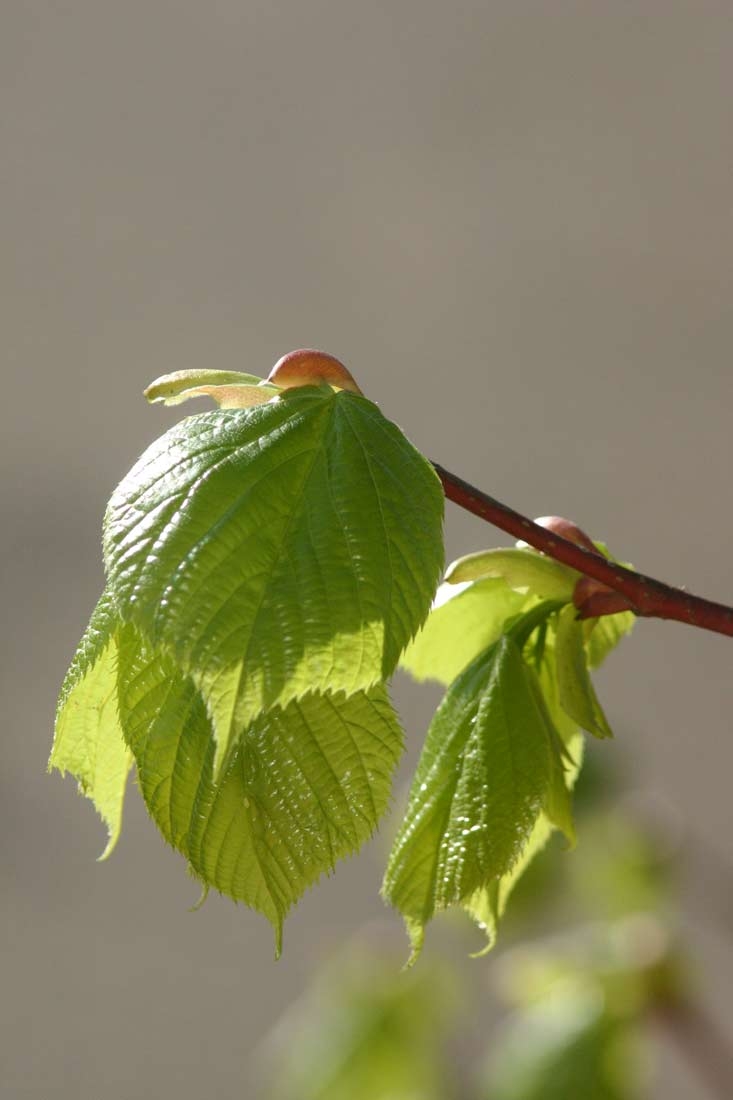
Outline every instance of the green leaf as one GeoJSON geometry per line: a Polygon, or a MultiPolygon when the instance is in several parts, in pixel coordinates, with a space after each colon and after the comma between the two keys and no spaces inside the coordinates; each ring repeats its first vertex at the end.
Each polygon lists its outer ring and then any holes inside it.
{"type": "Polygon", "coordinates": [[[505,636],[478,658],[451,684],[432,722],[410,792],[406,814],[391,853],[383,887],[383,896],[403,913],[413,945],[413,959],[419,951],[425,926],[436,910],[464,902],[490,882],[508,873],[520,858],[541,810],[554,806],[556,769],[562,768],[558,739],[549,734],[546,716],[539,706],[530,673],[513,638],[505,636]]]}
{"type": "Polygon", "coordinates": [[[172,402],[168,400],[167,404],[177,404],[189,399],[200,397],[209,397],[221,408],[227,409],[238,408],[248,408],[267,403],[280,392],[276,389],[262,386],[240,385],[231,385],[209,386],[203,385],[186,390],[172,402]]]}
{"type": "Polygon", "coordinates": [[[588,672],[583,637],[583,624],[576,618],[577,612],[570,604],[558,613],[555,647],[557,676],[560,703],[569,716],[584,729],[600,738],[609,738],[613,735],[596,695],[588,672]]]}
{"type": "Polygon", "coordinates": [[[445,580],[451,584],[497,577],[501,578],[513,589],[530,592],[540,597],[571,601],[575,585],[580,576],[578,572],[532,549],[516,548],[504,549],[500,548],[473,553],[457,559],[447,570],[445,580]]]}
{"type": "Polygon", "coordinates": [[[120,635],[119,692],[125,735],[135,755],[140,788],[149,811],[165,838],[186,856],[194,873],[203,883],[263,913],[274,926],[279,954],[284,916],[304,890],[371,835],[389,800],[393,772],[402,749],[402,732],[383,686],[349,696],[311,694],[260,717],[246,729],[225,771],[214,780],[214,744],[210,719],[201,695],[189,677],[182,675],[169,655],[148,648],[135,629],[127,625],[120,635]]]}
{"type": "Polygon", "coordinates": [[[110,585],[123,618],[136,624],[156,647],[165,647],[194,679],[209,702],[221,765],[240,731],[259,713],[313,691],[356,693],[391,675],[401,652],[426,617],[442,566],[443,491],[431,466],[370,401],[349,392],[308,387],[257,408],[202,414],[180,423],[149,448],[112,496],[105,521],[105,555],[110,585]]]}
{"type": "Polygon", "coordinates": [[[545,813],[540,813],[519,858],[509,872],[493,880],[486,886],[481,888],[462,903],[462,908],[486,936],[486,944],[481,951],[476,952],[476,958],[485,954],[495,945],[499,922],[503,916],[511,894],[516,884],[531,862],[545,847],[555,829],[545,813]]]}
{"type": "Polygon", "coordinates": [[[586,620],[584,624],[584,635],[588,667],[593,669],[599,667],[608,655],[624,637],[630,633],[636,621],[636,617],[633,612],[628,611],[586,620]]]}
{"type": "Polygon", "coordinates": [[[460,586],[449,584],[441,584],[426,622],[401,657],[400,666],[418,681],[433,679],[448,685],[480,653],[499,638],[506,620],[514,617],[526,608],[533,598],[513,590],[501,579],[492,578],[460,586]]]}
{"type": "Polygon", "coordinates": [[[555,726],[536,673],[532,668],[526,666],[525,671],[528,683],[533,694],[538,712],[545,727],[547,737],[553,748],[550,757],[550,772],[546,796],[543,808],[549,822],[563,833],[572,846],[577,842],[572,812],[572,805],[568,783],[567,772],[574,769],[574,760],[570,756],[555,726]]]}
{"type": "Polygon", "coordinates": [[[105,593],[98,603],[63,684],[57,710],[54,740],[48,766],[49,770],[56,769],[63,775],[68,772],[77,779],[81,793],[92,801],[108,829],[108,843],[101,857],[106,858],[115,846],[120,832],[126,783],[131,764],[131,755],[123,739],[117,712],[116,677],[117,644],[115,635],[120,622],[109,595],[105,593]]]}
{"type": "Polygon", "coordinates": [[[562,745],[557,754],[553,754],[553,765],[545,812],[539,815],[521,855],[510,871],[478,891],[463,903],[463,908],[486,935],[487,944],[479,954],[485,954],[495,943],[499,921],[503,916],[514,887],[531,862],[545,847],[556,827],[564,833],[572,846],[575,842],[575,830],[572,816],[570,794],[580,771],[584,747],[583,736],[578,726],[565,712],[559,704],[553,647],[551,641],[546,647],[536,675],[532,669],[527,670],[536,693],[540,690],[541,696],[538,705],[553,732],[551,736],[560,740],[562,745]]]}

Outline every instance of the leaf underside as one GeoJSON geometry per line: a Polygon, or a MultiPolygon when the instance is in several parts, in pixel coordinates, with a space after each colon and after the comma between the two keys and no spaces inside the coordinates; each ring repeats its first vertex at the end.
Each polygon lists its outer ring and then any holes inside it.
{"type": "Polygon", "coordinates": [[[353,852],[373,833],[390,797],[392,774],[402,749],[402,730],[382,685],[353,695],[309,694],[283,708],[274,708],[247,727],[225,771],[215,780],[213,769],[215,744],[204,700],[191,679],[179,672],[170,657],[146,647],[133,627],[125,626],[120,637],[119,693],[121,710],[125,715],[125,735],[135,755],[141,791],[150,813],[167,841],[186,856],[195,875],[205,883],[263,913],[275,927],[278,953],[284,916],[301,894],[342,857],[353,852]]]}
{"type": "Polygon", "coordinates": [[[133,757],[124,740],[118,714],[116,689],[117,655],[116,632],[120,621],[106,592],[98,603],[62,686],[57,712],[54,740],[48,767],[75,776],[81,793],[92,801],[108,829],[108,844],[101,858],[110,854],[120,834],[126,784],[133,757]]]}

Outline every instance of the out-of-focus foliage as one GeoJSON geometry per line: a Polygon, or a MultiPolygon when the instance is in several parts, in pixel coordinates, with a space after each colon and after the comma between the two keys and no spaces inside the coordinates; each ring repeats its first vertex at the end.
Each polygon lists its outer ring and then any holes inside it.
{"type": "Polygon", "coordinates": [[[481,1096],[487,1100],[568,1100],[575,1097],[584,1100],[631,1100],[637,1090],[632,1078],[634,1054],[631,1027],[607,1011],[602,995],[593,990],[572,990],[551,996],[517,1014],[516,1019],[495,1039],[500,1052],[481,1096]]]}
{"type": "Polygon", "coordinates": [[[676,831],[653,825],[643,800],[599,805],[599,794],[615,783],[609,774],[599,778],[594,757],[581,780],[577,799],[584,842],[568,856],[558,833],[519,882],[515,905],[506,920],[505,940],[517,942],[492,956],[483,973],[483,1003],[477,1010],[452,967],[450,989],[433,953],[416,968],[398,972],[394,961],[358,948],[354,959],[341,955],[279,1029],[270,1051],[277,1066],[276,1086],[262,1094],[265,1100],[329,1100],[343,1097],[415,1100],[643,1100],[650,1077],[650,1035],[645,1023],[656,1012],[685,1003],[689,995],[685,960],[676,938],[673,901],[676,876],[676,831]],[[556,931],[534,940],[533,930],[550,926],[556,931]],[[477,1018],[495,1022],[477,1026],[477,1018]]]}
{"type": "Polygon", "coordinates": [[[432,962],[406,973],[399,970],[399,959],[360,948],[340,953],[319,976],[315,985],[280,1024],[269,1045],[268,1062],[275,1067],[266,1100],[458,1100],[447,1050],[448,1035],[459,1005],[454,975],[432,962]]]}

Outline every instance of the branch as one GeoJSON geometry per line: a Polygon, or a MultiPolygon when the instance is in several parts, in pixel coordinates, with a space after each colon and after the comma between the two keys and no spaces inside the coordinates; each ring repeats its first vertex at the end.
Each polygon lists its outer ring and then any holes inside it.
{"type": "Polygon", "coordinates": [[[432,463],[444,487],[446,497],[461,507],[598,583],[594,586],[580,581],[574,601],[579,608],[579,618],[588,618],[629,609],[639,616],[677,621],[733,637],[733,608],[701,598],[611,562],[600,554],[565,538],[508,507],[437,464],[432,463]]]}

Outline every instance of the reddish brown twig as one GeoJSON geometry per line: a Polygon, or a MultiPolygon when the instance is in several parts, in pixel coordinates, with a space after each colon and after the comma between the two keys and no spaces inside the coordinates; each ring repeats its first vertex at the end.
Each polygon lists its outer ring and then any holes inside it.
{"type": "Polygon", "coordinates": [[[618,565],[538,524],[488,495],[436,463],[433,463],[448,499],[477,516],[601,584],[605,590],[590,591],[579,609],[579,618],[587,618],[615,612],[626,607],[638,615],[677,621],[733,637],[733,608],[710,601],[618,565]],[[618,593],[621,597],[614,598],[612,593],[618,593]]]}

